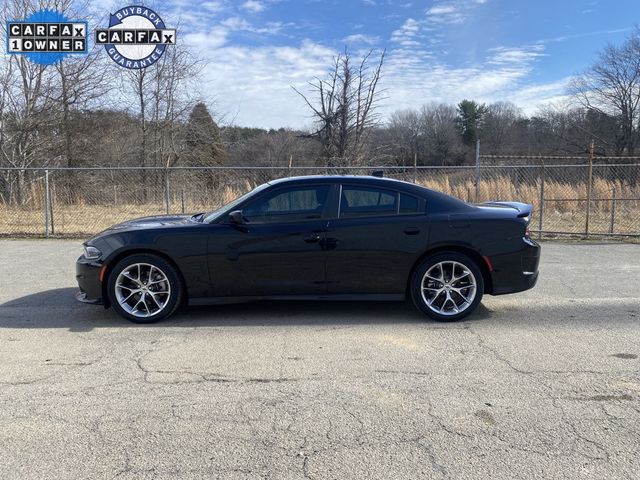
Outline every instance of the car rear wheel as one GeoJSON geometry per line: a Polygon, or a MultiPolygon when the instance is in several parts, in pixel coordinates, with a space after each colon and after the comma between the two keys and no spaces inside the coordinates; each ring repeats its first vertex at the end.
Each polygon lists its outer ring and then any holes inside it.
{"type": "Polygon", "coordinates": [[[163,258],[149,254],[137,254],[125,258],[116,264],[109,275],[107,288],[110,302],[116,312],[126,319],[138,323],[152,323],[168,317],[175,311],[180,304],[182,296],[182,287],[179,276],[175,268],[163,258]]]}
{"type": "Polygon", "coordinates": [[[428,258],[415,269],[411,281],[411,298],[418,309],[433,319],[446,322],[460,320],[473,312],[481,301],[484,291],[484,283],[482,273],[476,263],[470,258],[465,255],[455,252],[443,252],[428,258]]]}

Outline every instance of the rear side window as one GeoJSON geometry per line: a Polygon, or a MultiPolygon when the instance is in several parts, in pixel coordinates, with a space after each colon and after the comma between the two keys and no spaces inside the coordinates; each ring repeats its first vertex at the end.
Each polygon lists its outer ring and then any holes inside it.
{"type": "Polygon", "coordinates": [[[357,187],[345,186],[342,190],[342,194],[340,204],[340,217],[356,217],[369,216],[396,215],[398,211],[398,194],[394,191],[369,187],[357,187]]]}
{"type": "Polygon", "coordinates": [[[420,207],[420,201],[418,198],[408,194],[400,193],[400,199],[399,214],[410,214],[419,213],[420,207]]]}

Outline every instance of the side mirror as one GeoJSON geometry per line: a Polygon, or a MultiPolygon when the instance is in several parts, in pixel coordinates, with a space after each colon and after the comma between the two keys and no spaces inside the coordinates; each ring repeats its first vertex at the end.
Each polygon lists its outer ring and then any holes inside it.
{"type": "Polygon", "coordinates": [[[243,214],[242,210],[237,210],[230,212],[228,215],[231,223],[235,224],[240,225],[245,223],[245,218],[243,214]]]}

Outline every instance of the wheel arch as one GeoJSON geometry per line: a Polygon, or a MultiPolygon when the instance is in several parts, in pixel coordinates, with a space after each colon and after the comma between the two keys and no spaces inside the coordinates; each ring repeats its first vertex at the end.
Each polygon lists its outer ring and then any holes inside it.
{"type": "Polygon", "coordinates": [[[472,259],[481,272],[483,277],[484,287],[484,293],[488,294],[492,294],[493,288],[492,278],[488,267],[482,256],[475,250],[466,246],[452,244],[450,245],[441,245],[430,249],[423,253],[415,262],[412,267],[407,283],[407,292],[410,292],[411,282],[414,272],[419,265],[428,258],[434,255],[446,252],[453,252],[465,255],[472,259]]]}
{"type": "Polygon", "coordinates": [[[143,247],[136,247],[119,251],[105,262],[106,267],[101,287],[102,289],[102,294],[103,304],[105,308],[109,308],[111,306],[107,290],[108,280],[112,272],[114,266],[120,261],[129,256],[140,254],[148,254],[157,256],[168,262],[176,271],[183,291],[182,294],[182,302],[184,303],[188,302],[188,292],[183,274],[176,262],[167,254],[161,251],[143,247]]]}

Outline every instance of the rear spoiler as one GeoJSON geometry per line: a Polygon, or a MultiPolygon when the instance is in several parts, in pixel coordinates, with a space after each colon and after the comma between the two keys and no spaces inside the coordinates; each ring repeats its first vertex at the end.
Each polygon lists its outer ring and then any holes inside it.
{"type": "Polygon", "coordinates": [[[511,208],[517,210],[518,214],[517,215],[518,218],[524,218],[528,223],[531,219],[533,209],[533,205],[519,202],[493,201],[489,202],[485,202],[478,205],[485,206],[491,206],[498,207],[511,208]]]}

